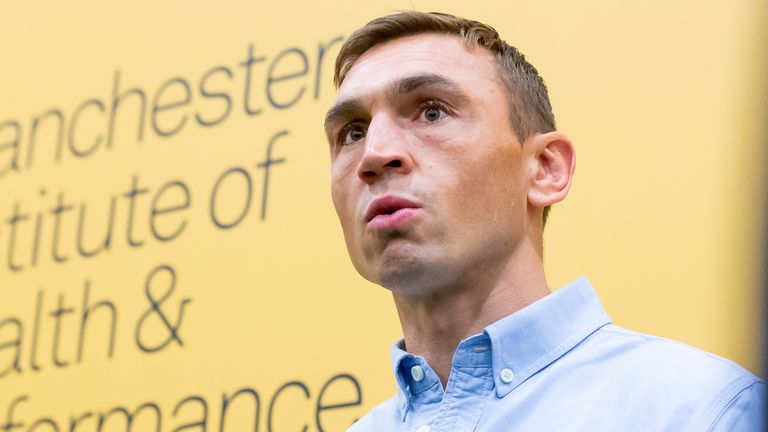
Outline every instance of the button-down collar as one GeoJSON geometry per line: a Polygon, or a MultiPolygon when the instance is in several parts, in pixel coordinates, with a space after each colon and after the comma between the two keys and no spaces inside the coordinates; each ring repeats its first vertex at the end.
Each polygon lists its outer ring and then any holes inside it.
{"type": "MultiPolygon", "coordinates": [[[[601,327],[610,323],[610,319],[586,278],[580,278],[557,291],[486,327],[482,333],[463,340],[459,345],[454,356],[454,362],[462,362],[461,366],[466,366],[470,363],[478,367],[487,366],[487,361],[491,363],[497,396],[501,399],[533,375],[559,358],[601,327]]],[[[404,343],[402,339],[391,348],[391,359],[398,386],[402,419],[406,416],[413,397],[440,382],[423,357],[411,354],[403,350],[404,343]],[[425,373],[420,382],[413,379],[411,369],[418,364],[425,373]]]]}

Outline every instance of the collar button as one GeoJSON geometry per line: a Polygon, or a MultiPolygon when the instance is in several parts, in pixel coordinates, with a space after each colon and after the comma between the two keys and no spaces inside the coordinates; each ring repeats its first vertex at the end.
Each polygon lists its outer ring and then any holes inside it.
{"type": "Polygon", "coordinates": [[[411,374],[413,379],[417,382],[419,382],[423,380],[425,376],[424,370],[421,365],[416,365],[411,368],[411,374]]]}
{"type": "Polygon", "coordinates": [[[514,374],[512,370],[508,368],[504,368],[501,372],[500,376],[502,381],[507,384],[512,382],[514,378],[514,374]]]}

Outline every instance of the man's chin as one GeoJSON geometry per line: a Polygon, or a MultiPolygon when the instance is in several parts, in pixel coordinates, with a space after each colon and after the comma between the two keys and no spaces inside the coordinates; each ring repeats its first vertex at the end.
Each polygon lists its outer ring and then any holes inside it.
{"type": "Polygon", "coordinates": [[[385,243],[366,248],[363,252],[360,262],[356,263],[356,269],[366,279],[392,291],[409,291],[420,286],[433,284],[435,279],[439,279],[440,268],[445,267],[439,258],[441,250],[411,238],[403,236],[398,238],[390,238],[385,243]]]}
{"type": "Polygon", "coordinates": [[[390,257],[386,261],[379,263],[376,273],[376,277],[374,282],[391,291],[396,294],[411,295],[418,295],[430,291],[432,286],[439,283],[443,278],[445,272],[440,270],[443,266],[437,265],[433,260],[421,259],[421,257],[411,255],[409,256],[390,257]]]}

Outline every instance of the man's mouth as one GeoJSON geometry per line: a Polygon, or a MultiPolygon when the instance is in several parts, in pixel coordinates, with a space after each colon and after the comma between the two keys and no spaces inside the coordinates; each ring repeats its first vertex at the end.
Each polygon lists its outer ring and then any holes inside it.
{"type": "Polygon", "coordinates": [[[364,218],[366,224],[373,229],[393,229],[404,224],[413,218],[417,213],[421,207],[417,204],[407,199],[391,195],[386,195],[372,201],[369,205],[364,218]]]}

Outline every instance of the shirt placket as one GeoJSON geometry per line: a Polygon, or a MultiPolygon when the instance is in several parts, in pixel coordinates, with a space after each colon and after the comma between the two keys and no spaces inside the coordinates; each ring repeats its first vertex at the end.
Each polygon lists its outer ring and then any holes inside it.
{"type": "Polygon", "coordinates": [[[488,395],[494,388],[491,366],[458,366],[453,368],[440,408],[435,425],[431,432],[468,431],[474,431],[482,414],[488,395]]]}
{"type": "Polygon", "coordinates": [[[490,340],[486,335],[479,335],[461,342],[453,358],[451,373],[444,392],[437,417],[430,432],[474,431],[482,414],[488,396],[494,387],[490,340]]]}

